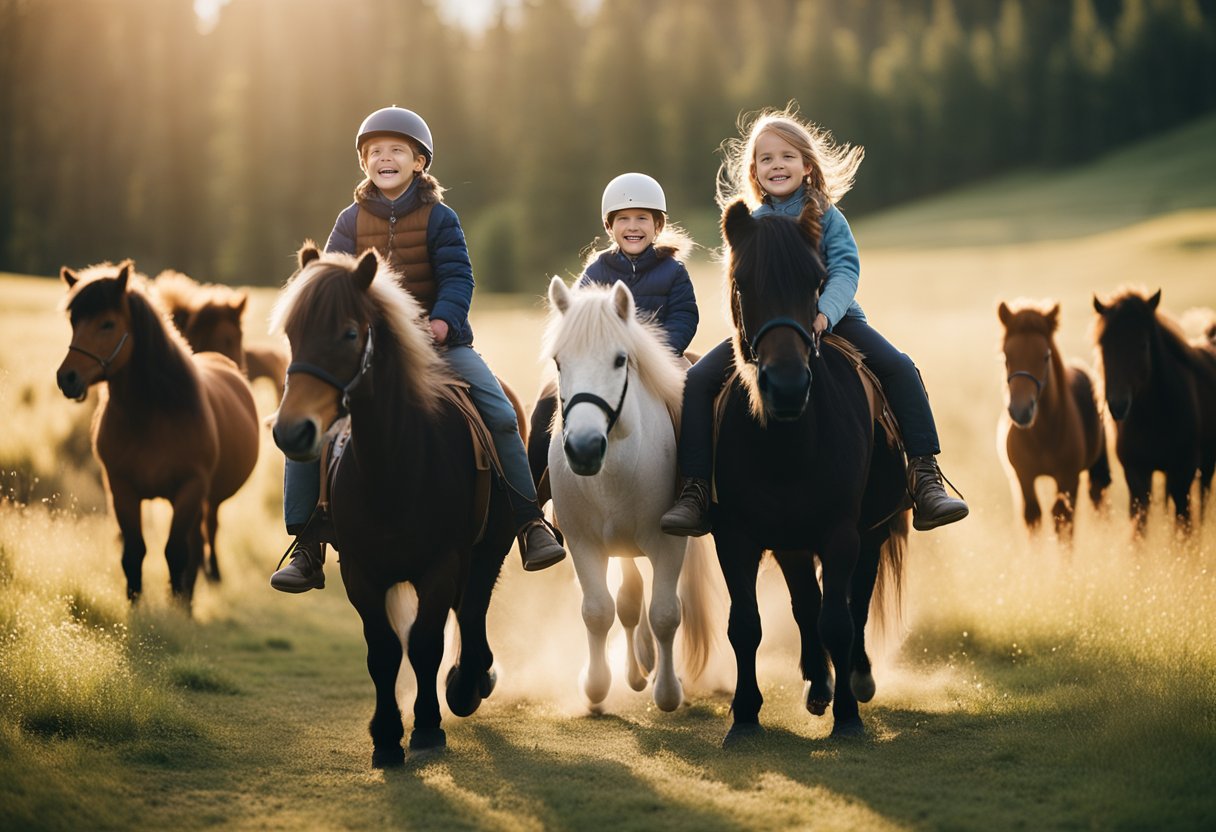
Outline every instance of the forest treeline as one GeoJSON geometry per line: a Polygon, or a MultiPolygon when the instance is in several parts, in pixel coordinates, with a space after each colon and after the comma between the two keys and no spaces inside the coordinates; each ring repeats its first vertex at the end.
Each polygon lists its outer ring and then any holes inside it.
{"type": "Polygon", "coordinates": [[[851,216],[1013,168],[1074,163],[1216,108],[1216,0],[752,0],[601,0],[526,0],[509,8],[484,32],[470,33],[421,0],[230,0],[209,32],[201,29],[190,0],[0,0],[0,270],[52,274],[60,267],[133,256],[145,272],[173,267],[208,281],[278,284],[290,273],[292,253],[306,236],[323,241],[359,179],[352,138],[363,115],[389,103],[414,108],[430,122],[437,146],[433,169],[466,227],[479,284],[485,288],[542,292],[546,274],[577,272],[580,250],[596,235],[599,193],[609,178],[628,169],[649,172],[665,184],[672,216],[711,238],[716,151],[742,112],[797,100],[806,116],[867,151],[855,189],[844,202],[851,216]]]}

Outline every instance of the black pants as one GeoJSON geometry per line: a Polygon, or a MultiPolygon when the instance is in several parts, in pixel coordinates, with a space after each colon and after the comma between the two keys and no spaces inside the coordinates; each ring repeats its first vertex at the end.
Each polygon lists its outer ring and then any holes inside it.
{"type": "MultiPolygon", "coordinates": [[[[858,318],[846,317],[834,327],[833,332],[849,341],[863,353],[865,362],[882,384],[901,430],[908,456],[935,455],[940,452],[939,440],[929,401],[918,371],[911,359],[892,345],[866,322],[858,318]]],[[[727,339],[708,352],[689,370],[684,391],[678,460],[682,476],[709,479],[712,473],[713,402],[733,368],[733,352],[731,341],[727,339]]]]}
{"type": "Polygon", "coordinates": [[[540,481],[548,465],[548,456],[551,439],[550,433],[555,413],[557,409],[558,393],[556,381],[550,380],[541,390],[531,415],[527,444],[527,452],[530,469],[534,484],[539,487],[540,481]]]}

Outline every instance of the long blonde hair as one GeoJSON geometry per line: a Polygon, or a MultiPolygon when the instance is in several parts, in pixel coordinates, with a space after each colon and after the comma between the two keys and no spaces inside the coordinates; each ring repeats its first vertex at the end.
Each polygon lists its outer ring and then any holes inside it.
{"type": "Polygon", "coordinates": [[[723,161],[718,172],[716,195],[719,207],[724,208],[741,196],[753,210],[763,203],[766,195],[755,174],[755,146],[759,137],[766,132],[773,132],[796,148],[810,169],[805,182],[811,196],[817,196],[820,203],[835,204],[852,188],[856,172],[864,157],[864,147],[836,143],[829,132],[799,117],[797,105],[791,101],[783,110],[767,108],[754,113],[742,113],[738,122],[740,137],[726,139],[721,146],[723,161]]]}

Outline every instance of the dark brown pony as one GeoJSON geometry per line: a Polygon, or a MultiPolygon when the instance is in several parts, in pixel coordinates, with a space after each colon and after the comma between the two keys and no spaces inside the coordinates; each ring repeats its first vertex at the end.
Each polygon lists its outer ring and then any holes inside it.
{"type": "Polygon", "coordinates": [[[782,216],[752,217],[745,203],[737,201],[724,212],[721,228],[730,250],[729,281],[735,329],[735,362],[742,379],[733,385],[719,431],[715,464],[717,502],[713,509],[713,534],[731,599],[728,635],[737,657],[738,679],[732,706],[734,721],[724,743],[761,731],[758,715],[763,700],[756,679],[755,657],[762,631],[756,596],[757,571],[764,550],[773,550],[790,590],[794,615],[801,633],[801,663],[807,710],[819,716],[833,702],[833,736],[864,733],[857,702],[870,700],[876,691],[864,638],[873,594],[890,578],[897,597],[907,532],[907,495],[902,451],[876,436],[874,406],[843,348],[820,343],[809,334],[826,272],[818,255],[817,233],[804,214],[801,223],[782,216]],[[816,576],[815,557],[822,568],[822,592],[816,576]],[[835,670],[834,690],[828,655],[835,670]]]}
{"type": "Polygon", "coordinates": [[[1002,344],[1007,378],[1007,421],[1002,417],[1005,451],[1022,490],[1024,523],[1031,529],[1038,527],[1042,513],[1035,491],[1035,480],[1043,475],[1056,481],[1057,497],[1051,511],[1057,534],[1064,538],[1070,537],[1081,471],[1088,471],[1088,492],[1094,507],[1099,508],[1111,479],[1102,420],[1089,374],[1079,365],[1066,366],[1053,337],[1058,327],[1059,303],[1045,310],[1024,304],[1012,309],[1004,301],[998,306],[998,316],[1005,330],[1002,344]]]}
{"type": "Polygon", "coordinates": [[[213,351],[227,356],[242,368],[251,383],[259,378],[267,378],[274,385],[278,396],[282,396],[288,357],[283,349],[272,345],[245,345],[243,335],[243,317],[247,307],[247,292],[216,284],[200,284],[180,272],[167,271],[159,274],[153,282],[158,297],[170,311],[175,325],[196,352],[213,351]]]}
{"type": "Polygon", "coordinates": [[[220,579],[215,543],[219,505],[243,485],[256,464],[259,442],[257,417],[249,385],[231,361],[214,353],[193,354],[143,291],[129,261],[115,267],[108,264],[92,267],[79,275],[66,267],[60,273],[69,288],[66,304],[73,330],[69,351],[57,373],[58,386],[67,397],[82,400],[91,385],[106,381],[108,390],[94,418],[93,443],[123,540],[123,563],[129,599],[136,600],[142,591],[142,563],[146,550],[142,535],[141,502],[162,497],[173,503],[173,517],[165,551],[173,593],[188,605],[200,565],[206,561],[209,578],[220,579]]]}
{"type": "Polygon", "coordinates": [[[316,459],[326,430],[348,409],[352,435],[331,479],[330,506],[341,572],[349,599],[360,615],[368,648],[367,665],[376,689],[376,708],[370,724],[374,767],[401,764],[403,725],[394,690],[408,628],[408,656],[418,681],[410,749],[438,748],[446,744],[436,692],[436,677],[444,649],[444,626],[449,609],[455,609],[460,629],[460,658],[445,682],[450,710],[463,717],[473,713],[494,687],[493,657],[486,638],[484,616],[503,560],[514,538],[507,496],[500,486],[493,487],[487,531],[479,543],[473,515],[475,476],[474,450],[465,418],[440,391],[453,380],[433,347],[418,306],[372,250],[358,259],[344,254],[321,254],[308,243],[299,253],[300,268],[279,297],[271,320],[285,330],[291,345],[290,381],[272,430],[276,443],[293,460],[316,459]],[[417,610],[412,624],[391,616],[402,596],[404,581],[417,593],[417,610]]]}
{"type": "Polygon", "coordinates": [[[1201,516],[1216,468],[1216,348],[1209,342],[1190,344],[1175,323],[1158,311],[1161,290],[1149,297],[1125,289],[1107,303],[1093,297],[1097,314],[1096,340],[1102,360],[1107,408],[1116,422],[1116,453],[1123,467],[1129,491],[1129,511],[1138,534],[1143,533],[1154,471],[1164,471],[1167,496],[1173,501],[1176,520],[1182,529],[1190,531],[1190,492],[1197,474],[1200,480],[1201,516]]]}

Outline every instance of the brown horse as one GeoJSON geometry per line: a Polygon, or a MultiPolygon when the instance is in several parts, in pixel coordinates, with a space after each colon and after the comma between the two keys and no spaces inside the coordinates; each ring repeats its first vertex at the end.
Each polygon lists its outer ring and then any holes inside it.
{"type": "Polygon", "coordinates": [[[1035,480],[1042,475],[1056,480],[1057,498],[1051,510],[1058,536],[1070,537],[1081,471],[1088,471],[1090,500],[1097,509],[1102,504],[1104,492],[1111,482],[1104,430],[1091,379],[1083,366],[1066,366],[1054,338],[1058,325],[1060,307],[1058,303],[1045,310],[1024,304],[1011,309],[1003,300],[997,311],[1005,330],[1003,341],[1007,379],[1007,414],[1001,420],[1005,451],[1022,490],[1024,523],[1032,530],[1038,526],[1042,513],[1035,491],[1035,480]]]}
{"type": "Polygon", "coordinates": [[[247,306],[248,296],[246,292],[215,284],[200,284],[189,277],[174,270],[160,273],[153,282],[158,297],[170,311],[175,325],[196,352],[213,351],[226,356],[240,366],[251,383],[259,378],[267,378],[275,387],[278,398],[282,396],[288,357],[284,349],[271,345],[248,345],[244,344],[242,319],[247,306]]]}
{"type": "Polygon", "coordinates": [[[493,656],[486,639],[485,616],[493,588],[514,534],[507,495],[499,483],[491,489],[490,516],[480,543],[474,515],[475,453],[465,416],[442,391],[453,380],[434,348],[419,307],[373,250],[358,259],[344,254],[322,254],[308,243],[299,253],[300,269],[283,291],[272,315],[275,328],[282,327],[291,343],[290,383],[277,412],[272,435],[288,457],[307,461],[319,455],[324,434],[345,411],[350,415],[351,437],[332,474],[329,504],[341,572],[349,600],[361,616],[368,649],[367,665],[376,689],[376,708],[370,724],[374,766],[400,765],[404,756],[400,743],[404,733],[395,688],[408,630],[408,657],[418,681],[410,749],[427,749],[445,746],[435,681],[444,648],[444,626],[449,609],[455,610],[460,630],[460,658],[446,680],[446,700],[455,715],[470,716],[494,687],[493,656]],[[412,623],[400,610],[406,582],[411,585],[418,601],[412,623]]]}
{"type": "Polygon", "coordinates": [[[116,267],[106,263],[78,274],[64,266],[60,274],[69,288],[66,305],[73,331],[68,353],[57,372],[57,384],[65,396],[82,401],[91,385],[106,382],[109,395],[103,396],[93,423],[93,443],[123,540],[123,563],[129,599],[136,600],[142,592],[142,563],[146,550],[142,535],[141,502],[162,497],[173,503],[173,517],[165,551],[173,594],[189,606],[198,570],[206,559],[210,579],[220,579],[215,543],[219,505],[238,490],[254,468],[258,452],[258,423],[250,387],[231,361],[214,353],[193,354],[150,301],[128,261],[116,267]]]}
{"type": "Polygon", "coordinates": [[[1094,297],[1093,304],[1098,316],[1095,333],[1104,371],[1105,395],[1109,411],[1116,422],[1116,452],[1123,467],[1129,491],[1129,509],[1137,535],[1143,532],[1151,492],[1153,471],[1164,471],[1168,496],[1173,500],[1177,523],[1184,531],[1190,531],[1190,491],[1198,473],[1202,513],[1216,467],[1216,348],[1208,341],[1189,343],[1177,324],[1158,311],[1161,290],[1149,297],[1125,289],[1107,303],[1094,297]]]}

